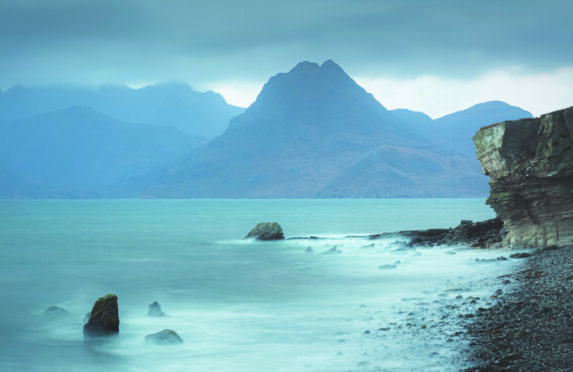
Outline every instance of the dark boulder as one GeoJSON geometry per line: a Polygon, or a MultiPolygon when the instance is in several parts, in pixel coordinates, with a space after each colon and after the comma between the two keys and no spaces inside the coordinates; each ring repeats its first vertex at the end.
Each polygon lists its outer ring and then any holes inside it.
{"type": "Polygon", "coordinates": [[[279,240],[284,239],[283,231],[281,227],[278,223],[274,222],[273,223],[267,222],[262,222],[264,223],[259,223],[249,232],[245,238],[255,238],[259,240],[279,240]]]}
{"type": "Polygon", "coordinates": [[[114,294],[108,294],[98,299],[94,304],[88,321],[84,326],[83,331],[85,336],[104,336],[119,333],[118,296],[114,294]]]}
{"type": "Polygon", "coordinates": [[[162,310],[160,304],[156,301],[155,301],[149,305],[148,308],[148,316],[157,317],[165,316],[165,314],[162,310]]]}
{"type": "Polygon", "coordinates": [[[159,332],[145,336],[145,342],[150,344],[161,345],[171,345],[180,344],[184,342],[179,335],[173,330],[169,329],[165,329],[159,332]]]}
{"type": "Polygon", "coordinates": [[[532,256],[532,254],[524,252],[520,252],[522,253],[515,253],[510,255],[510,258],[518,259],[523,258],[528,258],[532,256]]]}

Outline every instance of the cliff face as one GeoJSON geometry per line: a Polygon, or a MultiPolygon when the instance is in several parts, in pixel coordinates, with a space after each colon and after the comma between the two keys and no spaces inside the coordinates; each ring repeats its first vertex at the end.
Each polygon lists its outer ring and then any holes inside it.
{"type": "Polygon", "coordinates": [[[484,173],[490,177],[490,196],[487,201],[504,223],[509,232],[504,242],[514,247],[531,247],[573,244],[573,106],[566,109],[546,114],[538,118],[504,122],[480,129],[473,138],[477,153],[484,173]]]}

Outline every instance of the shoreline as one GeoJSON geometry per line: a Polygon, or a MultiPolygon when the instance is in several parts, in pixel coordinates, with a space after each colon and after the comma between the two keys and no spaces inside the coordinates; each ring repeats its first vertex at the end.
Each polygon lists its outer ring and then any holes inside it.
{"type": "Polygon", "coordinates": [[[462,370],[466,372],[491,371],[573,371],[573,293],[573,246],[559,247],[552,246],[533,251],[531,256],[517,272],[501,276],[500,279],[509,280],[515,282],[515,290],[499,296],[495,305],[489,308],[479,308],[475,314],[475,321],[467,325],[467,335],[470,339],[468,354],[472,367],[462,370]]]}

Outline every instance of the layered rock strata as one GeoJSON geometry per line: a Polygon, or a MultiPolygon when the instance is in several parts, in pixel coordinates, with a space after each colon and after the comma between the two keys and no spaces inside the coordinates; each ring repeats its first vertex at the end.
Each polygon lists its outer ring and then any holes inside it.
{"type": "Polygon", "coordinates": [[[487,202],[503,221],[508,233],[503,242],[517,248],[573,244],[573,107],[565,109],[546,114],[538,118],[504,122],[480,129],[473,137],[478,159],[481,163],[483,172],[490,177],[490,195],[487,202]]]}

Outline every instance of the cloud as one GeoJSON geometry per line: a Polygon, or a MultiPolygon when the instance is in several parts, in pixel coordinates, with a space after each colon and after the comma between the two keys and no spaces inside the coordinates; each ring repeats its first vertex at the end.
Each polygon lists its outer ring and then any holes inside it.
{"type": "Polygon", "coordinates": [[[472,79],[445,78],[436,76],[427,75],[409,79],[400,79],[384,77],[360,77],[355,80],[378,99],[387,109],[404,108],[423,112],[435,118],[467,108],[477,103],[493,100],[501,100],[529,111],[536,116],[573,105],[573,68],[562,68],[550,72],[536,73],[525,73],[519,69],[491,71],[472,79]]]}
{"type": "Polygon", "coordinates": [[[5,88],[13,84],[78,83],[94,84],[178,80],[199,84],[215,81],[236,80],[262,81],[279,71],[286,71],[300,61],[333,59],[355,76],[375,74],[400,78],[427,75],[455,78],[474,78],[494,69],[506,69],[517,64],[532,73],[568,67],[573,59],[573,28],[569,26],[573,3],[567,0],[515,1],[347,0],[238,1],[232,0],[175,0],[163,1],[141,0],[9,0],[0,2],[0,87],[5,88]]]}
{"type": "Polygon", "coordinates": [[[228,103],[241,107],[247,107],[255,101],[263,86],[263,82],[243,81],[234,80],[236,81],[212,82],[196,87],[198,90],[210,90],[221,94],[228,103]]]}

